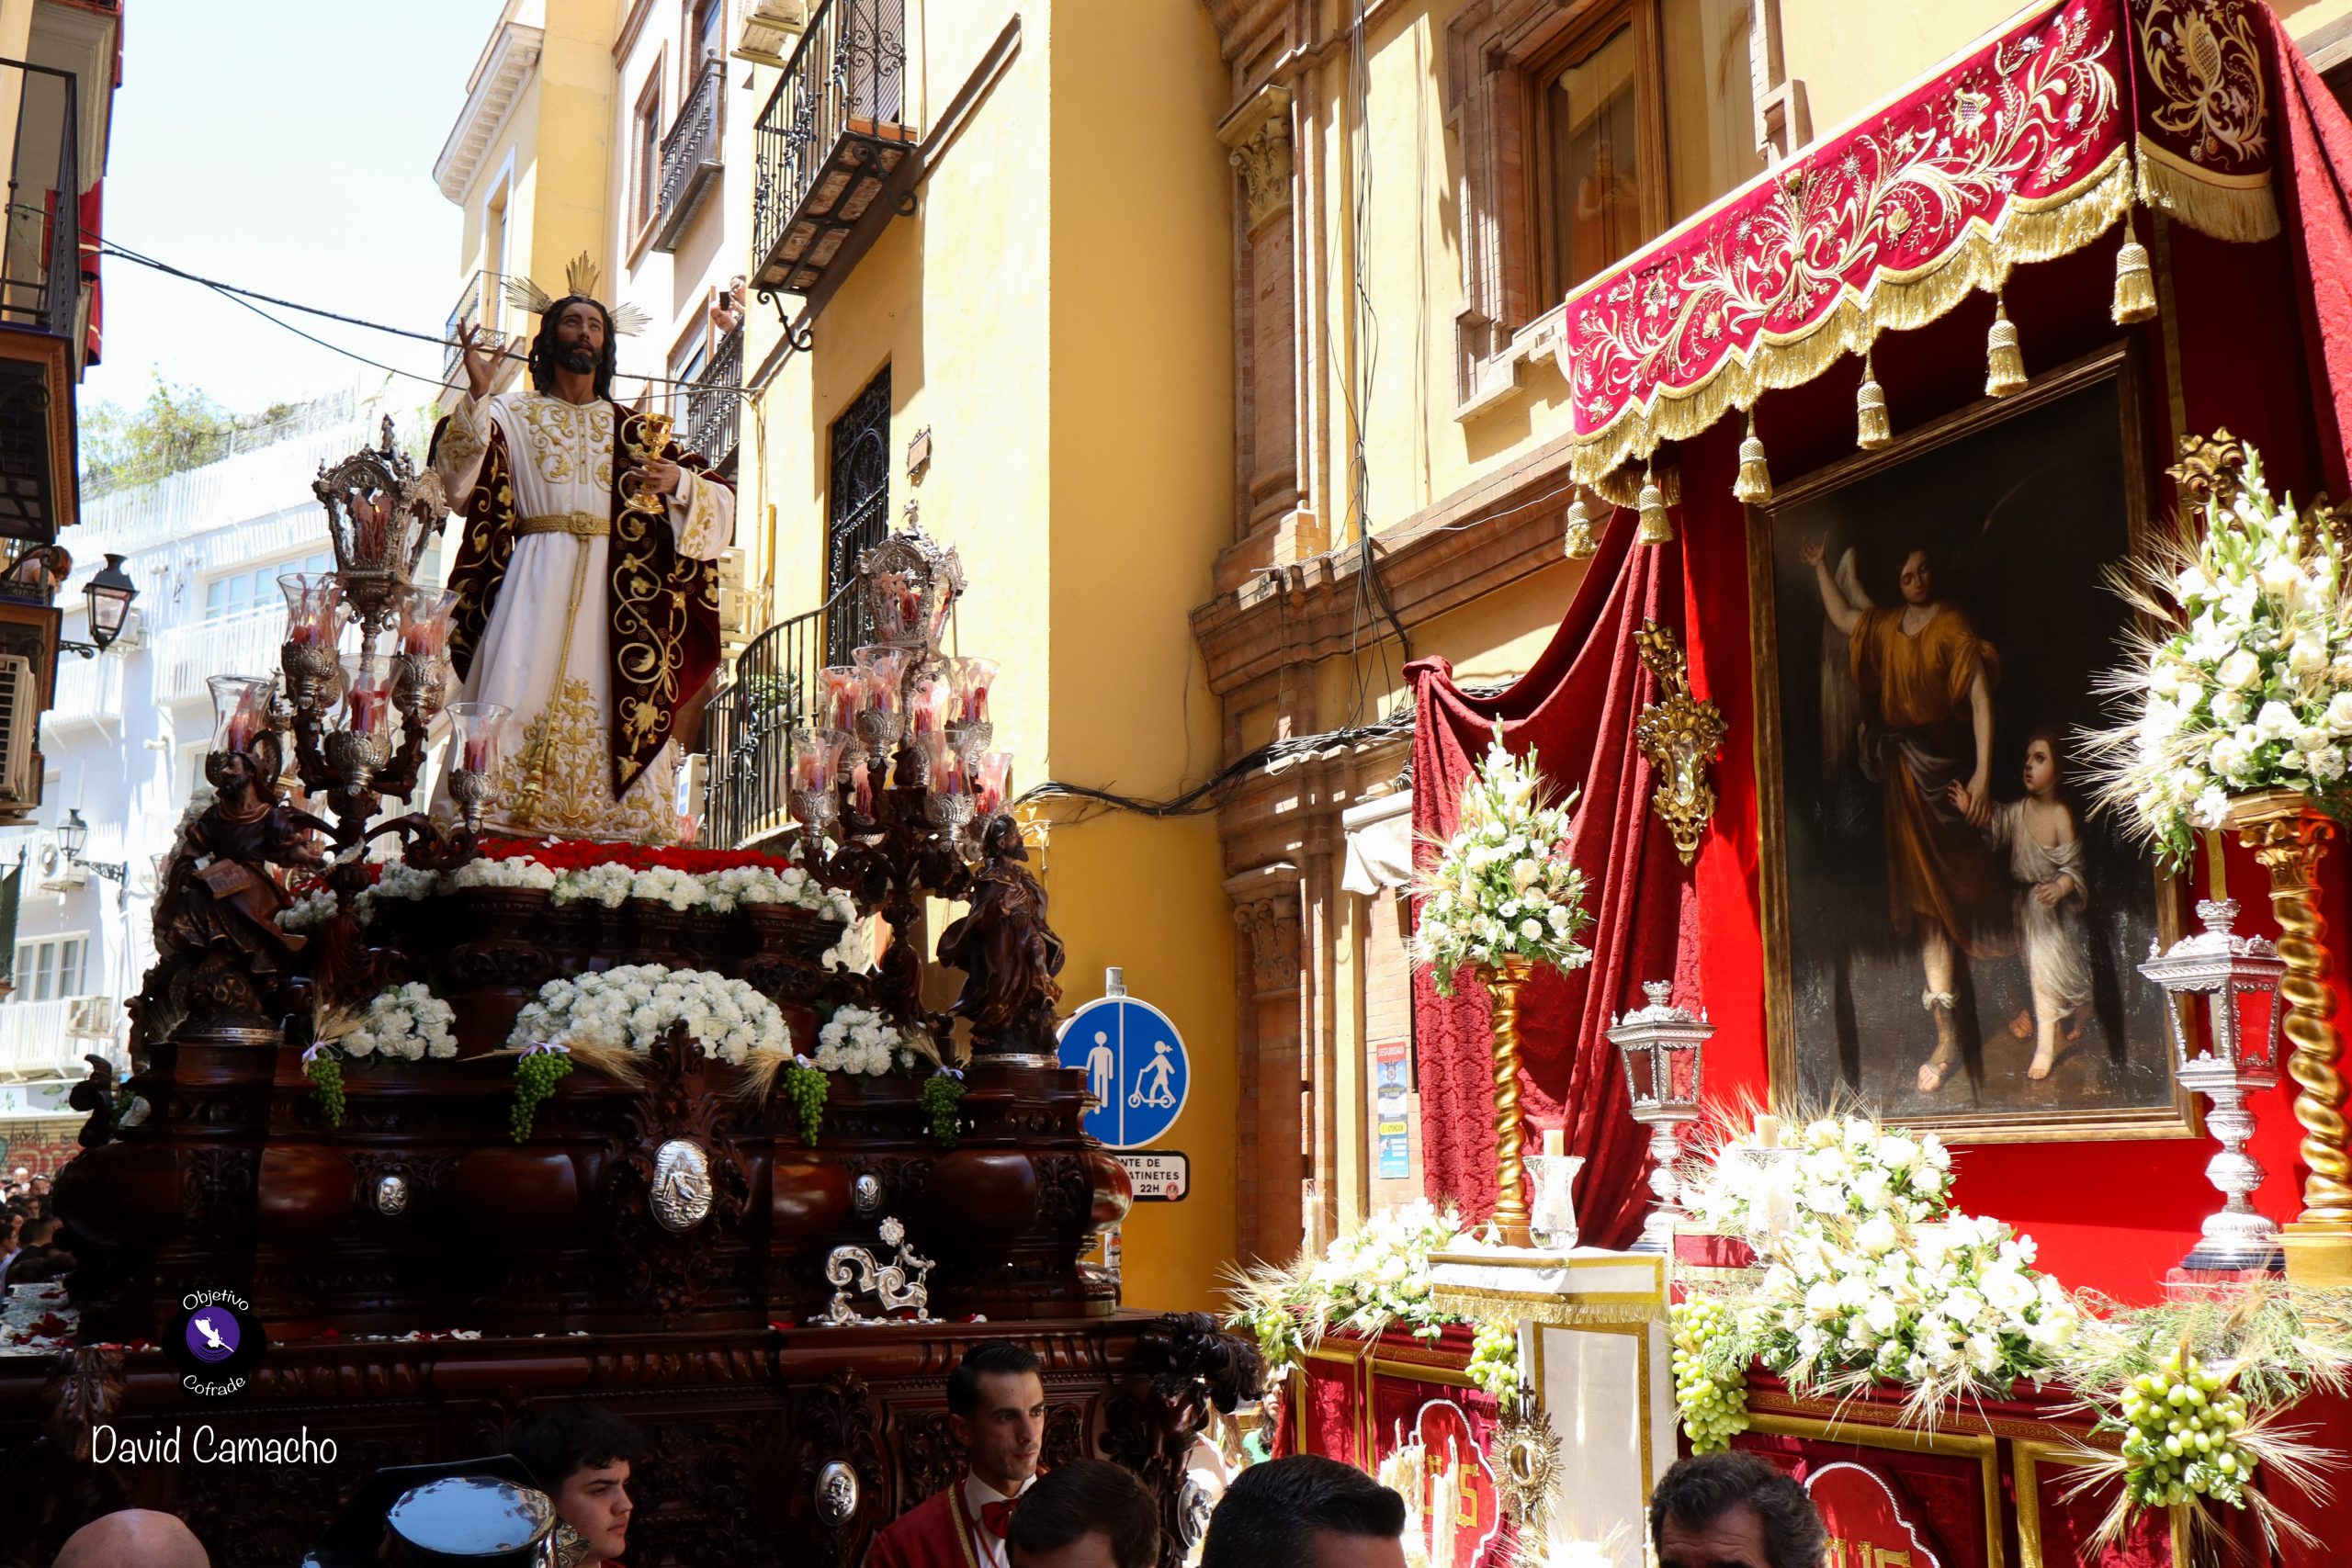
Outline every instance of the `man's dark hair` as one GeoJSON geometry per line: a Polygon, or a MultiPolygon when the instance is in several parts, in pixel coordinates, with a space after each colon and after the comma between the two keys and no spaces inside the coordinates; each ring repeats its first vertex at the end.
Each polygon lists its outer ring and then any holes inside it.
{"type": "Polygon", "coordinates": [[[1702,1531],[1742,1506],[1754,1511],[1761,1523],[1770,1568],[1815,1568],[1826,1546],[1826,1533],[1816,1509],[1802,1486],[1784,1472],[1749,1452],[1729,1450],[1683,1459],[1668,1469],[1655,1489],[1651,1509],[1652,1547],[1662,1551],[1663,1527],[1669,1518],[1684,1530],[1702,1531]]]}
{"type": "Polygon", "coordinates": [[[26,1223],[22,1235],[25,1242],[32,1246],[46,1246],[53,1242],[62,1224],[54,1214],[39,1213],[26,1223]]]}
{"type": "Polygon", "coordinates": [[[1267,1461],[1240,1472],[1212,1515],[1200,1568],[1288,1568],[1316,1560],[1315,1537],[1321,1532],[1386,1540],[1401,1538],[1406,1521],[1405,1501],[1397,1493],[1350,1466],[1320,1456],[1298,1455],[1267,1461]]]}
{"type": "Polygon", "coordinates": [[[980,1395],[980,1381],[984,1375],[1041,1373],[1042,1361],[1029,1348],[1007,1341],[991,1341],[979,1344],[967,1352],[948,1380],[946,1396],[950,1413],[968,1418],[977,1413],[980,1395]]]}
{"type": "Polygon", "coordinates": [[[598,399],[610,399],[616,368],[616,342],[611,312],[600,302],[584,296],[568,296],[552,303],[542,314],[540,325],[530,349],[527,365],[534,388],[542,393],[552,393],[558,364],[558,330],[566,310],[576,302],[594,305],[602,318],[605,333],[594,374],[594,391],[598,399]]]}
{"type": "Polygon", "coordinates": [[[1020,1497],[1012,1515],[1006,1538],[1007,1547],[1028,1554],[1058,1551],[1098,1530],[1107,1537],[1116,1568],[1157,1568],[1160,1537],[1155,1500],[1132,1472],[1113,1462],[1082,1459],[1066,1461],[1043,1476],[1020,1497]]]}
{"type": "Polygon", "coordinates": [[[646,1443],[637,1426],[604,1407],[578,1403],[525,1417],[508,1431],[508,1450],[525,1464],[548,1493],[558,1492],[572,1475],[584,1469],[595,1469],[623,1461],[636,1465],[645,1458],[646,1443]]]}

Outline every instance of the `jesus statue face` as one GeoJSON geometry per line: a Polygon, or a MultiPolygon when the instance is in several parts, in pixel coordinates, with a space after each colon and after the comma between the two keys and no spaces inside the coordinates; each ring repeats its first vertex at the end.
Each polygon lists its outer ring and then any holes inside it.
{"type": "Polygon", "coordinates": [[[1899,584],[1904,598],[1908,604],[1917,605],[1929,604],[1933,598],[1932,574],[1927,553],[1923,550],[1913,550],[1905,557],[1900,572],[1899,584]]]}
{"type": "Polygon", "coordinates": [[[603,352],[605,340],[605,314],[593,302],[579,300],[566,306],[556,324],[557,358],[564,368],[582,374],[594,374],[603,352]]]}

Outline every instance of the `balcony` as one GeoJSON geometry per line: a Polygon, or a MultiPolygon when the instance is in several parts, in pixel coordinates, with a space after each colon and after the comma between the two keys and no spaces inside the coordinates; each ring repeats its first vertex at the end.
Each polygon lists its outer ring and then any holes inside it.
{"type": "Polygon", "coordinates": [[[12,61],[0,61],[0,106],[13,109],[8,201],[4,228],[0,226],[0,321],[68,340],[75,335],[80,302],[81,194],[78,81],[73,73],[12,61]]]}
{"type": "Polygon", "coordinates": [[[737,659],[725,687],[714,696],[705,714],[704,743],[708,759],[704,842],[713,847],[740,848],[776,836],[788,828],[789,731],[806,720],[815,700],[818,670],[826,662],[829,624],[837,616],[863,615],[863,603],[854,581],[839,590],[827,604],[766,628],[737,659]]]}
{"type": "Polygon", "coordinates": [[[445,386],[459,383],[462,352],[458,341],[460,327],[481,327],[503,337],[510,314],[503,294],[507,275],[480,268],[469,277],[445,323],[446,348],[443,378],[445,386]]]}
{"type": "Polygon", "coordinates": [[[651,248],[672,254],[696,216],[720,188],[722,170],[720,155],[725,62],[714,54],[704,62],[694,86],[662,145],[661,179],[651,248]]]}
{"type": "Polygon", "coordinates": [[[112,997],[83,996],[33,1002],[9,1001],[0,1004],[0,1079],[17,1081],[85,1076],[87,1068],[82,1058],[86,1054],[120,1058],[118,1043],[123,1034],[123,1010],[112,997]]]}
{"type": "Polygon", "coordinates": [[[753,287],[763,293],[785,292],[821,300],[866,251],[892,215],[913,211],[912,184],[921,165],[915,129],[907,122],[904,0],[827,0],[811,18],[755,129],[753,287]]]}
{"type": "Polygon", "coordinates": [[[158,636],[154,642],[154,701],[161,705],[207,698],[207,679],[215,674],[268,675],[278,670],[286,617],[283,608],[271,609],[182,626],[158,636]]]}
{"type": "Polygon", "coordinates": [[[46,736],[54,741],[85,726],[105,732],[119,726],[125,660],[117,654],[102,653],[95,658],[63,657],[59,660],[52,705],[44,717],[46,736]]]}
{"type": "Polygon", "coordinates": [[[732,473],[738,444],[742,370],[742,332],[740,326],[720,338],[697,385],[686,393],[684,443],[688,450],[703,455],[716,471],[732,473]]]}

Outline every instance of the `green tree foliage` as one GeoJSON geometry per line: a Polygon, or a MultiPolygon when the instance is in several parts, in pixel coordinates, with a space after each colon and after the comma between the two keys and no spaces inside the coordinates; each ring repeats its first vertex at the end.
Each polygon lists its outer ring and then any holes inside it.
{"type": "Polygon", "coordinates": [[[129,411],[107,400],[82,411],[79,425],[83,486],[86,493],[98,493],[149,482],[220,459],[238,448],[238,437],[281,423],[297,412],[294,404],[277,402],[247,416],[232,415],[199,388],[174,385],[155,371],[144,402],[129,411]]]}

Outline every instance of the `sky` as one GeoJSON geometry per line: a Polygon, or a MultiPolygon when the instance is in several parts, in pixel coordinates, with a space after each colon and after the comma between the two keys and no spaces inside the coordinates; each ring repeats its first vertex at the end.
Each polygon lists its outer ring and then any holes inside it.
{"type": "MultiPolygon", "coordinates": [[[[105,237],[188,271],[308,304],[437,334],[458,289],[459,213],[432,182],[431,169],[464,101],[465,82],[500,10],[498,0],[402,0],[385,7],[324,0],[133,0],[126,6],[124,77],[115,99],[105,199],[105,237]]],[[[174,384],[197,386],[236,413],[345,388],[381,386],[383,374],[308,343],[211,291],[111,256],[103,261],[104,363],[88,370],[78,398],[85,411],[105,399],[130,407],[145,399],[153,368],[174,384]]],[[[437,378],[442,355],[437,346],[280,311],[320,337],[388,365],[437,378]]],[[[431,386],[404,382],[415,403],[430,398],[431,386]]]]}

